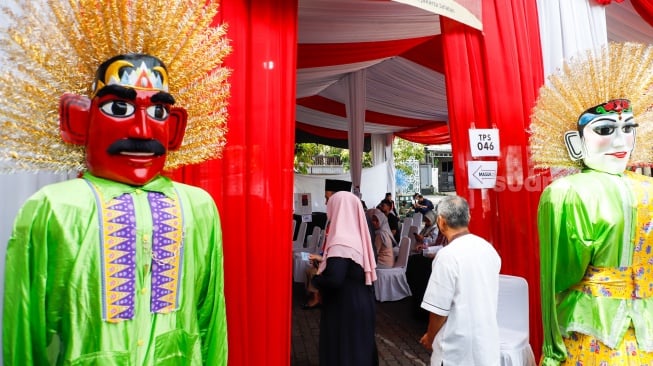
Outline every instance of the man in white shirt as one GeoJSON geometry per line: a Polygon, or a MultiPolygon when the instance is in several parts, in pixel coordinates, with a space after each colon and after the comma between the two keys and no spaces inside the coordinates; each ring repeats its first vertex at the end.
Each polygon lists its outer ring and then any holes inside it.
{"type": "Polygon", "coordinates": [[[498,366],[500,362],[499,330],[496,317],[498,297],[499,273],[501,265],[501,259],[492,245],[482,238],[468,232],[470,213],[467,201],[459,196],[448,196],[440,201],[437,208],[437,223],[439,230],[448,238],[448,244],[438,252],[433,262],[431,274],[421,307],[430,312],[428,329],[419,342],[426,348],[432,351],[431,366],[449,366],[454,365],[477,366],[498,366]]]}

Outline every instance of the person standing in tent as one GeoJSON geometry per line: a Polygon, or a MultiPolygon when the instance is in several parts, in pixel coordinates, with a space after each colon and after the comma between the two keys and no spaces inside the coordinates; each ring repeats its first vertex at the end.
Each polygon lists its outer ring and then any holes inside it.
{"type": "Polygon", "coordinates": [[[429,313],[429,321],[427,331],[420,339],[420,343],[425,349],[432,351],[430,365],[500,366],[500,348],[499,329],[496,316],[498,303],[499,273],[501,268],[501,259],[492,244],[480,237],[470,233],[468,227],[471,215],[467,201],[462,196],[447,196],[438,203],[436,225],[448,241],[448,245],[441,249],[435,257],[421,307],[429,313]]]}
{"type": "MultiPolygon", "coordinates": [[[[88,96],[64,93],[60,100],[59,121],[62,143],[44,150],[63,149],[50,161],[77,163],[86,169],[79,178],[45,186],[26,201],[18,215],[7,247],[3,323],[3,359],[5,365],[226,365],[228,354],[221,225],[218,210],[211,196],[200,188],[178,183],[161,174],[166,167],[195,162],[198,155],[213,156],[225,132],[221,113],[211,112],[213,116],[193,115],[195,125],[190,124],[186,107],[178,104],[172,92],[185,89],[182,84],[174,88],[168,81],[180,80],[207,87],[210,93],[180,92],[182,99],[193,104],[201,95],[211,107],[224,105],[227,94],[218,93],[227,79],[220,76],[220,59],[200,65],[193,62],[230,51],[214,29],[182,31],[184,23],[168,26],[170,19],[182,19],[186,10],[192,24],[210,24],[218,8],[202,4],[166,4],[183,13],[169,14],[163,9],[154,17],[147,14],[147,22],[131,18],[141,12],[126,3],[102,4],[114,12],[98,12],[97,2],[80,2],[69,14],[81,15],[73,24],[87,24],[91,39],[119,40],[120,46],[135,51],[109,55],[113,45],[79,43],[76,48],[85,59],[59,60],[57,52],[70,52],[71,47],[59,47],[44,65],[54,67],[50,72],[90,86],[88,96]],[[110,24],[109,13],[121,15],[113,20],[131,29],[134,42],[99,26],[110,24]],[[140,47],[162,52],[177,69],[174,75],[159,57],[139,52],[140,47]],[[181,144],[186,132],[198,139],[195,143],[212,151],[190,150],[181,144]],[[96,59],[104,60],[93,75],[80,74],[96,59]],[[164,51],[172,48],[189,59],[178,60],[164,51]],[[197,33],[197,38],[175,40],[177,32],[186,35],[197,33]],[[153,38],[147,33],[154,29],[168,36],[153,38]],[[142,45],[143,39],[157,42],[142,45]]],[[[33,112],[21,128],[59,139],[57,126],[38,121],[56,115],[57,104],[31,102],[27,104],[52,109],[33,112]]],[[[19,85],[14,90],[35,91],[34,85],[19,85]]],[[[38,152],[21,150],[17,158],[38,152]]],[[[15,148],[30,149],[27,141],[15,148]]],[[[67,12],[64,5],[57,10],[67,12]]],[[[40,78],[49,70],[41,70],[40,78]]]]}
{"type": "Polygon", "coordinates": [[[629,164],[653,161],[650,146],[638,150],[635,146],[635,136],[650,142],[653,120],[644,114],[653,101],[650,89],[653,82],[653,49],[649,46],[634,44],[610,44],[595,52],[588,51],[583,57],[573,59],[542,88],[532,116],[532,137],[533,159],[539,167],[559,167],[580,169],[553,182],[542,192],[537,215],[540,244],[542,317],[544,330],[541,365],[653,365],[653,236],[653,178],[626,170],[629,164]]]}
{"type": "Polygon", "coordinates": [[[312,280],[313,285],[319,290],[322,298],[322,310],[320,322],[319,353],[319,365],[324,366],[338,365],[343,366],[367,366],[378,365],[378,356],[375,338],[376,303],[373,284],[376,279],[376,267],[371,240],[364,211],[359,198],[348,192],[337,192],[331,196],[327,204],[328,234],[325,241],[324,250],[316,275],[312,280]]]}
{"type": "MultiPolygon", "coordinates": [[[[320,253],[309,253],[309,261],[312,265],[306,269],[306,289],[307,301],[302,306],[303,310],[308,310],[318,308],[321,303],[321,297],[319,291],[312,283],[312,279],[317,273],[318,264],[322,261],[323,248],[318,248],[320,253]]],[[[344,180],[330,179],[325,179],[325,200],[327,204],[331,196],[336,193],[342,191],[350,192],[351,190],[352,183],[344,180]]],[[[325,239],[328,234],[328,221],[326,222],[324,235],[325,239]]],[[[326,239],[322,241],[326,243],[326,239]]]]}

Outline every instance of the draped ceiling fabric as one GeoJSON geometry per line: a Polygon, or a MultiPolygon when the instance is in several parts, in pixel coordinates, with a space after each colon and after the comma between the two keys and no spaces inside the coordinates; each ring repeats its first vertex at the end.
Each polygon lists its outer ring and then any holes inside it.
{"type": "Polygon", "coordinates": [[[334,138],[341,136],[340,131],[346,131],[348,126],[346,110],[349,84],[345,75],[366,68],[364,126],[364,134],[384,134],[400,132],[405,133],[402,137],[411,140],[414,135],[423,143],[448,142],[446,94],[442,64],[439,19],[437,15],[421,9],[391,1],[309,0],[301,0],[299,4],[297,63],[297,95],[296,118],[298,130],[309,131],[305,126],[318,126],[321,130],[309,130],[316,136],[334,138]]]}
{"type": "MultiPolygon", "coordinates": [[[[297,131],[303,131],[304,141],[310,141],[310,136],[342,140],[346,139],[347,120],[346,112],[347,86],[344,76],[349,72],[367,68],[365,127],[365,137],[375,133],[391,133],[406,140],[426,144],[441,144],[449,142],[448,113],[440,23],[438,16],[425,10],[391,1],[309,0],[299,0],[297,60],[297,87],[296,124],[297,131]]],[[[646,0],[626,0],[621,3],[614,2],[606,7],[608,40],[650,40],[650,27],[642,18],[653,20],[653,3],[646,0]]],[[[564,17],[582,17],[575,13],[575,6],[563,4],[564,17]]],[[[457,2],[472,10],[480,1],[466,0],[457,2]]],[[[595,4],[597,0],[583,0],[583,2],[595,4]]]]}

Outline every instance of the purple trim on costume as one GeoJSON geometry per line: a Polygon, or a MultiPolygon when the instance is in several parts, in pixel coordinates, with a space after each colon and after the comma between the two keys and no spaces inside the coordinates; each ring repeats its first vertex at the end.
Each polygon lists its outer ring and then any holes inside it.
{"type": "Polygon", "coordinates": [[[113,237],[118,239],[116,244],[107,249],[121,253],[114,257],[108,258],[107,264],[125,267],[109,276],[118,280],[116,286],[107,290],[122,293],[109,305],[119,307],[125,309],[111,317],[114,319],[133,319],[135,302],[134,302],[136,266],[135,260],[136,256],[136,223],[133,200],[130,194],[124,194],[112,200],[107,206],[109,210],[116,211],[120,214],[111,219],[107,216],[107,223],[120,225],[122,227],[106,237],[113,237]]]}
{"type": "MultiPolygon", "coordinates": [[[[136,249],[137,238],[135,208],[132,196],[129,192],[105,202],[101,192],[90,181],[85,180],[94,194],[98,212],[101,266],[101,282],[102,320],[109,322],[118,322],[124,320],[133,319],[135,310],[136,249]]],[[[147,197],[152,218],[151,263],[151,313],[168,313],[179,308],[180,277],[183,255],[183,214],[178,192],[175,190],[175,195],[172,199],[159,192],[148,192],[147,197]]]]}
{"type": "Polygon", "coordinates": [[[95,196],[99,225],[101,276],[102,319],[109,322],[116,322],[127,319],[132,319],[134,315],[134,310],[136,238],[136,226],[133,200],[129,194],[124,194],[105,203],[101,193],[89,180],[85,180],[95,196]]]}
{"type": "Polygon", "coordinates": [[[179,279],[181,268],[181,254],[183,250],[183,218],[177,195],[174,200],[158,192],[148,192],[148,199],[151,209],[153,224],[152,249],[152,284],[151,311],[157,313],[166,313],[178,309],[179,279]]]}

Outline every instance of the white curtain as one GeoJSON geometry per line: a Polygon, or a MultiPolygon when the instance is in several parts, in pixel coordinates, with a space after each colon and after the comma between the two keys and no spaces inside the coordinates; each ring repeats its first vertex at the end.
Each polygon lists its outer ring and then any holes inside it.
{"type": "Polygon", "coordinates": [[[347,117],[349,125],[348,132],[348,137],[350,164],[350,169],[352,185],[355,192],[360,189],[361,183],[362,159],[364,139],[365,117],[366,106],[365,101],[365,74],[366,70],[362,69],[353,73],[348,74],[349,94],[348,102],[346,104],[347,117]]]}
{"type": "Polygon", "coordinates": [[[608,42],[605,7],[600,5],[593,0],[537,0],[544,70],[545,76],[550,75],[562,65],[563,61],[588,49],[597,49],[608,42]]]}
{"type": "Polygon", "coordinates": [[[392,143],[394,138],[392,134],[371,134],[371,141],[372,161],[374,166],[387,162],[387,180],[388,178],[387,192],[392,192],[395,197],[395,172],[392,143]]]}
{"type": "Polygon", "coordinates": [[[386,150],[386,134],[371,134],[371,146],[372,160],[373,166],[387,161],[386,150]]]}
{"type": "Polygon", "coordinates": [[[385,147],[386,151],[387,166],[387,170],[386,170],[388,182],[387,187],[387,192],[391,192],[394,200],[396,200],[396,191],[395,168],[393,152],[393,142],[394,136],[390,134],[386,134],[386,143],[385,147]]]}

